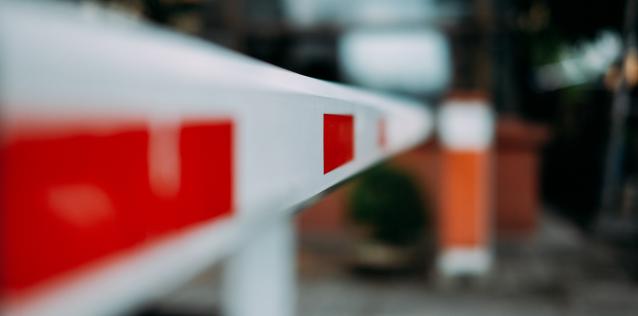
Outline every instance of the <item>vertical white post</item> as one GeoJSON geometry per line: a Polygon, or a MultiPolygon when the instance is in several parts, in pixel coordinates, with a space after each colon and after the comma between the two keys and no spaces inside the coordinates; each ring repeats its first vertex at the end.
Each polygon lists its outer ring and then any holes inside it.
{"type": "Polygon", "coordinates": [[[223,311],[225,316],[294,316],[296,305],[296,269],[294,224],[291,217],[286,216],[271,222],[269,227],[265,227],[263,231],[258,233],[245,243],[224,264],[222,291],[223,299],[223,311]]]}

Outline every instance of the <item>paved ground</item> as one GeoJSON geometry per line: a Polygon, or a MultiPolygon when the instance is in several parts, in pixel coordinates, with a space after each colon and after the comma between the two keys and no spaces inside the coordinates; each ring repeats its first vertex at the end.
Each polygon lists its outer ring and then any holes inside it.
{"type": "MultiPolygon", "coordinates": [[[[555,219],[545,217],[536,237],[532,240],[504,243],[497,245],[497,264],[492,274],[480,283],[468,286],[442,287],[424,272],[378,276],[364,276],[353,273],[347,268],[347,258],[314,243],[302,247],[299,264],[300,271],[299,316],[377,315],[407,316],[416,315],[465,315],[482,316],[515,315],[519,316],[558,315],[592,315],[611,316],[638,315],[638,284],[630,282],[607,249],[582,238],[575,230],[555,219]]],[[[213,270],[178,292],[162,303],[160,308],[146,313],[154,315],[216,315],[219,294],[215,286],[219,273],[213,270]]]]}
{"type": "Polygon", "coordinates": [[[332,269],[328,267],[340,267],[332,257],[312,253],[302,261],[302,285],[300,293],[300,315],[394,315],[398,316],[419,315],[519,315],[638,315],[638,285],[631,282],[615,261],[609,250],[584,239],[574,229],[554,218],[545,217],[539,231],[533,240],[504,243],[497,245],[497,264],[492,274],[480,283],[468,286],[442,287],[426,276],[417,274],[373,279],[358,277],[339,268],[332,269]],[[317,269],[323,263],[325,268],[317,269]],[[314,266],[309,269],[309,263],[314,266]]]}

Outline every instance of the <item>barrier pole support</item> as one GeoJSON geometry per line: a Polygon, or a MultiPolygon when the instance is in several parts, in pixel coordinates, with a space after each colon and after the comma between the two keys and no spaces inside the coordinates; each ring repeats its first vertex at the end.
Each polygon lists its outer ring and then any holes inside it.
{"type": "Polygon", "coordinates": [[[222,300],[224,315],[231,316],[250,316],[254,315],[267,316],[295,316],[296,299],[295,231],[292,216],[284,216],[275,220],[263,230],[254,236],[224,262],[222,286],[222,300]]]}
{"type": "Polygon", "coordinates": [[[439,133],[442,145],[442,174],[440,210],[439,216],[440,252],[438,260],[438,270],[442,277],[453,278],[461,276],[469,276],[476,277],[485,276],[490,269],[492,258],[490,246],[493,228],[492,219],[492,173],[491,148],[494,132],[494,116],[485,98],[477,96],[464,96],[449,98],[439,111],[439,133]]]}

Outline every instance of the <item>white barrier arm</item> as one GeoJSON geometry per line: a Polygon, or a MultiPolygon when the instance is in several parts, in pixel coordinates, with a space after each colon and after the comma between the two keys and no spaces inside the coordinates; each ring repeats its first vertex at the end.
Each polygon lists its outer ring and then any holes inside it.
{"type": "Polygon", "coordinates": [[[204,42],[123,19],[110,13],[62,4],[0,1],[0,198],[0,269],[3,313],[31,315],[110,315],[160,296],[236,250],[242,239],[268,232],[268,222],[371,165],[427,139],[432,125],[430,112],[418,103],[311,79],[242,56],[204,42]]]}

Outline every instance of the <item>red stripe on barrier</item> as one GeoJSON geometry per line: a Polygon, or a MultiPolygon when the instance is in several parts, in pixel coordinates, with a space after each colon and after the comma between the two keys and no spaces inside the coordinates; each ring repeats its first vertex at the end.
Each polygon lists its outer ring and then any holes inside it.
{"type": "Polygon", "coordinates": [[[377,139],[378,145],[381,149],[385,149],[387,144],[386,127],[385,120],[381,117],[378,121],[378,132],[377,139]]]}
{"type": "Polygon", "coordinates": [[[229,120],[206,122],[190,122],[177,129],[168,129],[165,134],[142,126],[108,134],[80,132],[65,136],[29,135],[3,145],[1,151],[0,224],[1,290],[16,293],[54,277],[61,276],[100,259],[127,249],[133,249],[165,237],[171,232],[230,213],[233,205],[233,123],[229,120]],[[170,141],[154,155],[152,146],[162,146],[162,138],[172,133],[178,133],[173,151],[178,160],[170,160],[170,141]]]}
{"type": "Polygon", "coordinates": [[[350,115],[324,114],[323,131],[323,142],[324,174],[329,172],[354,159],[354,117],[350,115]]]}

